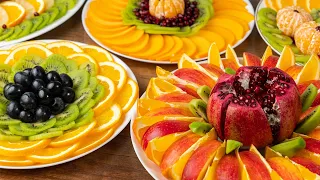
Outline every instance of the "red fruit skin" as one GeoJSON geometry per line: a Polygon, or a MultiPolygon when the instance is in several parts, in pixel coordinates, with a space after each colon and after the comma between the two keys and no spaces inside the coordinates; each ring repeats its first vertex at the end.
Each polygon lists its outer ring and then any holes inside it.
{"type": "Polygon", "coordinates": [[[172,144],[166,151],[163,156],[160,166],[161,171],[165,173],[165,171],[169,168],[179,159],[181,155],[195,143],[202,137],[196,134],[190,134],[181,138],[172,144]]]}
{"type": "Polygon", "coordinates": [[[230,68],[236,71],[239,67],[238,66],[233,60],[227,59],[226,59],[222,60],[222,61],[224,68],[230,68]]]}
{"type": "Polygon", "coordinates": [[[237,180],[241,179],[240,172],[240,166],[238,160],[235,155],[226,155],[220,160],[217,166],[216,173],[216,180],[237,180]]]}
{"type": "Polygon", "coordinates": [[[202,64],[200,65],[212,74],[218,77],[219,77],[223,74],[225,73],[221,70],[221,68],[211,64],[202,64]]]}
{"type": "Polygon", "coordinates": [[[269,56],[265,61],[263,65],[263,66],[270,67],[268,68],[276,67],[277,63],[278,63],[279,57],[277,56],[269,56]]]}
{"type": "Polygon", "coordinates": [[[213,88],[215,84],[216,84],[214,80],[209,77],[209,76],[202,72],[198,70],[189,68],[181,68],[183,69],[178,69],[178,70],[174,72],[174,75],[184,80],[189,81],[202,86],[202,85],[206,85],[212,88],[213,88]]]}
{"type": "Polygon", "coordinates": [[[196,98],[200,99],[200,97],[195,90],[192,89],[184,85],[180,84],[173,84],[178,87],[184,91],[188,94],[196,98]]]}
{"type": "Polygon", "coordinates": [[[320,165],[319,165],[315,163],[311,160],[306,158],[300,157],[292,157],[294,158],[289,158],[293,161],[303,166],[309,170],[310,171],[318,175],[320,175],[320,165]]]}
{"type": "MultiPolygon", "coordinates": [[[[298,84],[298,89],[300,94],[302,94],[305,90],[311,83],[315,85],[318,89],[320,89],[320,80],[314,80],[310,81],[304,82],[300,84],[298,84]]],[[[320,94],[318,90],[318,93],[315,100],[314,101],[312,105],[312,106],[316,106],[320,105],[320,94]]]]}
{"type": "Polygon", "coordinates": [[[270,174],[268,170],[264,164],[261,160],[259,156],[254,153],[250,151],[244,151],[239,153],[241,159],[244,164],[245,165],[250,178],[250,179],[255,180],[271,180],[270,174]]]}
{"type": "Polygon", "coordinates": [[[180,121],[168,120],[164,120],[166,121],[161,121],[149,127],[148,129],[143,136],[141,141],[142,145],[142,148],[145,150],[147,148],[149,141],[150,141],[155,138],[162,137],[166,135],[175,133],[180,132],[188,131],[189,129],[189,124],[192,122],[184,121],[180,121]]]}
{"type": "Polygon", "coordinates": [[[246,52],[244,52],[243,55],[244,61],[247,62],[247,66],[261,66],[261,61],[260,57],[257,56],[253,54],[246,52]]]}
{"type": "Polygon", "coordinates": [[[312,138],[306,138],[304,139],[306,143],[306,147],[305,149],[314,153],[319,154],[320,154],[320,141],[312,138]]]}
{"type": "Polygon", "coordinates": [[[165,102],[180,102],[189,103],[191,100],[196,99],[196,98],[188,94],[183,94],[174,92],[174,93],[165,94],[158,97],[155,99],[157,100],[165,102]]]}
{"type": "Polygon", "coordinates": [[[144,116],[151,117],[157,116],[172,115],[176,115],[189,116],[193,116],[193,114],[188,110],[179,108],[169,107],[163,107],[165,108],[161,108],[157,109],[145,114],[144,116]]]}
{"type": "Polygon", "coordinates": [[[204,167],[206,163],[221,144],[222,143],[216,140],[212,140],[205,143],[195,150],[185,166],[183,171],[182,178],[184,180],[196,180],[204,167]]]}

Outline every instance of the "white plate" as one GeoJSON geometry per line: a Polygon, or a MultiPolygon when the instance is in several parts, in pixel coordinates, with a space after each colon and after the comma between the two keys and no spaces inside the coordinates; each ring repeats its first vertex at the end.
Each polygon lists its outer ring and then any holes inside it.
{"type": "Polygon", "coordinates": [[[20,42],[26,41],[37,37],[52,30],[62,24],[73,16],[82,6],[86,0],[77,0],[77,4],[62,17],[49,25],[40,30],[23,37],[19,39],[10,41],[0,41],[0,47],[5,46],[11,45],[12,44],[16,44],[20,42]]]}
{"type": "MultiPolygon", "coordinates": [[[[95,38],[89,31],[87,26],[86,25],[85,21],[88,9],[89,9],[89,4],[94,0],[88,0],[83,9],[82,14],[82,23],[86,32],[93,41],[102,47],[115,54],[126,58],[142,62],[157,64],[177,64],[177,62],[162,61],[158,61],[145,59],[138,58],[131,56],[126,55],[116,51],[109,47],[105,45],[95,38]]],[[[251,33],[254,27],[255,22],[253,21],[252,21],[249,23],[250,29],[241,40],[240,40],[234,45],[231,47],[235,48],[238,46],[247,39],[247,38],[251,33]]],[[[246,8],[250,14],[254,15],[254,9],[250,1],[248,0],[242,0],[247,4],[246,8]]],[[[203,58],[199,59],[194,60],[196,61],[200,61],[208,59],[206,58],[203,58]]],[[[223,54],[226,52],[224,51],[223,51],[219,54],[223,54]]]]}
{"type": "MultiPolygon", "coordinates": [[[[43,168],[57,165],[69,162],[75,160],[84,156],[98,149],[106,144],[116,137],[127,125],[130,121],[131,119],[137,111],[137,100],[134,105],[132,107],[126,114],[124,118],[125,118],[123,122],[114,133],[111,137],[107,139],[104,143],[93,149],[87,152],[74,157],[57,162],[53,163],[40,165],[24,166],[0,166],[0,169],[32,169],[43,168]]],[[[137,83],[138,83],[136,78],[134,74],[130,68],[120,59],[112,54],[115,62],[119,64],[125,69],[127,73],[129,78],[130,78],[137,83]]],[[[59,40],[40,40],[46,43],[54,42],[59,40]]],[[[84,46],[88,44],[86,44],[77,42],[73,42],[76,44],[80,46],[84,46]]],[[[12,45],[0,48],[1,49],[8,49],[14,45],[12,45]]],[[[72,42],[74,41],[69,41],[72,42]]]]}

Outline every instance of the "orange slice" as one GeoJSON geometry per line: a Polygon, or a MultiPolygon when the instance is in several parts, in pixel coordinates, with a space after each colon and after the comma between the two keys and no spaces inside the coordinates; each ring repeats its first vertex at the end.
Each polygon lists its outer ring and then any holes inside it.
{"type": "Polygon", "coordinates": [[[127,82],[119,93],[119,95],[115,98],[114,102],[118,103],[121,107],[123,112],[125,113],[130,110],[134,103],[135,103],[138,96],[138,95],[139,88],[136,82],[129,78],[127,82]]]}
{"type": "Polygon", "coordinates": [[[96,60],[89,55],[84,53],[74,53],[76,54],[72,54],[68,56],[67,57],[67,58],[74,61],[79,65],[84,64],[82,63],[90,62],[94,64],[95,66],[95,68],[97,72],[98,75],[100,70],[100,69],[98,64],[96,60]]]}
{"type": "Polygon", "coordinates": [[[23,156],[28,154],[36,150],[42,149],[46,147],[50,142],[52,140],[48,139],[45,139],[47,140],[33,141],[24,141],[16,142],[0,141],[0,155],[9,156],[23,156]]]}
{"type": "Polygon", "coordinates": [[[90,123],[90,124],[82,126],[74,130],[69,131],[58,137],[53,139],[50,144],[49,146],[54,147],[59,147],[66,146],[74,144],[80,140],[81,139],[88,135],[95,126],[96,124],[96,122],[94,121],[90,123]]]}
{"type": "Polygon", "coordinates": [[[96,134],[107,131],[109,129],[110,129],[121,120],[122,112],[121,107],[117,104],[113,104],[111,107],[106,110],[100,115],[95,117],[96,123],[97,121],[97,126],[92,130],[90,134],[96,134]]]}
{"type": "Polygon", "coordinates": [[[4,63],[5,61],[9,55],[11,51],[4,50],[0,50],[0,63],[4,63]]]}
{"type": "Polygon", "coordinates": [[[118,91],[120,91],[123,87],[127,79],[127,74],[124,68],[120,65],[114,62],[101,62],[100,64],[99,62],[100,70],[100,75],[101,75],[105,76],[109,78],[114,82],[116,86],[118,91]]]}
{"type": "Polygon", "coordinates": [[[43,0],[25,0],[32,5],[34,8],[36,13],[37,12],[40,14],[44,12],[45,10],[45,1],[43,0]]]}
{"type": "Polygon", "coordinates": [[[95,116],[99,116],[102,112],[104,112],[107,107],[108,109],[108,107],[113,99],[115,95],[116,91],[116,87],[113,81],[107,77],[98,75],[97,77],[101,84],[104,86],[105,90],[105,96],[94,108],[95,116]]]}
{"type": "Polygon", "coordinates": [[[79,143],[78,143],[71,146],[62,147],[58,148],[46,148],[35,152],[31,155],[29,155],[28,154],[27,159],[31,160],[35,162],[42,163],[51,163],[63,160],[67,158],[71,155],[72,155],[74,151],[78,149],[79,145],[79,143]]]}
{"type": "Polygon", "coordinates": [[[178,37],[172,36],[172,37],[174,41],[174,45],[172,49],[167,53],[163,55],[158,57],[157,56],[153,57],[157,60],[166,60],[170,59],[171,60],[173,58],[178,56],[180,58],[182,53],[179,52],[183,50],[184,46],[182,39],[178,37]]]}
{"type": "Polygon", "coordinates": [[[203,29],[207,29],[208,30],[216,33],[223,37],[226,43],[227,44],[234,45],[236,42],[236,38],[233,32],[228,29],[221,27],[217,27],[207,26],[203,29]]]}
{"type": "Polygon", "coordinates": [[[47,57],[53,53],[50,50],[43,46],[38,44],[30,44],[28,45],[21,46],[13,50],[9,55],[5,61],[5,64],[13,65],[15,62],[24,56],[29,54],[37,55],[45,59],[47,57]]]}
{"type": "Polygon", "coordinates": [[[254,20],[254,16],[250,13],[246,11],[233,10],[229,10],[229,9],[227,10],[219,11],[215,13],[215,16],[225,15],[229,16],[227,15],[233,16],[237,18],[239,18],[243,20],[244,20],[249,23],[250,22],[254,20]]]}
{"type": "Polygon", "coordinates": [[[148,43],[147,45],[143,50],[136,53],[134,53],[134,55],[142,57],[151,58],[148,56],[151,56],[155,54],[160,52],[163,48],[165,44],[164,43],[164,39],[162,35],[151,35],[150,34],[148,43]],[[155,45],[156,43],[156,47],[155,45]]]}
{"type": "Polygon", "coordinates": [[[151,99],[155,99],[155,98],[160,96],[164,94],[175,92],[184,94],[185,92],[176,86],[165,80],[158,78],[151,78],[151,79],[149,82],[146,92],[146,97],[151,99]]]}
{"type": "Polygon", "coordinates": [[[224,50],[226,48],[226,44],[224,38],[218,34],[214,32],[206,30],[200,30],[198,33],[199,36],[203,37],[209,41],[211,43],[215,42],[217,46],[220,51],[224,50]]]}
{"type": "MultiPolygon", "coordinates": [[[[242,39],[245,34],[244,30],[241,24],[237,22],[234,20],[226,18],[219,17],[217,18],[215,17],[209,21],[207,25],[207,26],[211,26],[213,28],[217,26],[218,27],[226,28],[227,29],[231,31],[232,31],[236,38],[236,40],[238,40],[242,39]]],[[[221,12],[223,12],[222,10],[221,12]]]]}
{"type": "Polygon", "coordinates": [[[186,55],[187,54],[189,57],[194,56],[195,52],[196,54],[197,48],[196,46],[190,39],[186,38],[181,38],[181,39],[183,42],[183,49],[186,55]]]}
{"type": "Polygon", "coordinates": [[[312,55],[311,57],[305,65],[301,71],[298,75],[296,81],[298,84],[301,83],[312,80],[318,80],[319,78],[320,65],[319,64],[319,59],[317,55],[312,55]]]}
{"type": "Polygon", "coordinates": [[[216,66],[222,68],[220,69],[224,70],[224,67],[221,59],[219,50],[216,44],[217,43],[212,43],[209,50],[208,57],[208,63],[216,66]]]}
{"type": "MultiPolygon", "coordinates": [[[[136,42],[145,34],[143,30],[135,30],[134,32],[124,38],[123,37],[119,37],[110,39],[103,39],[99,38],[99,39],[102,43],[114,45],[121,46],[127,46],[132,44],[132,43],[136,42]]],[[[122,22],[120,22],[121,24],[122,24],[122,22]]],[[[110,28],[112,28],[111,26],[110,28]]]]}
{"type": "Polygon", "coordinates": [[[175,46],[175,42],[172,36],[167,35],[163,35],[164,42],[165,46],[163,48],[160,52],[155,54],[154,57],[155,55],[155,59],[160,56],[169,52],[170,54],[170,49],[171,51],[174,46],[175,46]]]}
{"type": "Polygon", "coordinates": [[[207,56],[208,50],[210,47],[210,43],[206,38],[199,36],[190,36],[192,37],[188,37],[197,47],[197,51],[194,56],[197,58],[202,58],[207,56]]]}
{"type": "Polygon", "coordinates": [[[4,156],[0,156],[0,165],[7,166],[29,166],[34,164],[34,162],[25,158],[26,157],[16,157],[4,156]]]}
{"type": "Polygon", "coordinates": [[[9,1],[3,1],[5,2],[1,2],[0,5],[7,13],[8,17],[8,21],[6,22],[6,26],[8,27],[12,27],[18,24],[24,19],[26,12],[24,8],[19,4],[15,2],[9,1]]]}
{"type": "Polygon", "coordinates": [[[57,42],[49,43],[48,43],[46,47],[54,53],[56,54],[60,54],[66,56],[77,53],[82,53],[83,51],[79,46],[74,43],[67,41],[55,41],[57,42]]]}
{"type": "Polygon", "coordinates": [[[284,71],[288,69],[290,67],[294,65],[295,65],[295,55],[291,48],[289,47],[291,46],[285,46],[279,59],[277,63],[276,67],[284,71]]]}
{"type": "Polygon", "coordinates": [[[272,56],[273,54],[272,50],[270,46],[268,46],[265,51],[262,58],[262,64],[264,64],[264,63],[268,57],[272,56]]]}
{"type": "Polygon", "coordinates": [[[241,67],[241,63],[240,65],[239,60],[236,53],[233,48],[229,45],[228,44],[226,51],[226,59],[231,60],[237,67],[237,68],[241,67]]]}
{"type": "Polygon", "coordinates": [[[36,45],[34,44],[45,46],[48,44],[42,41],[28,41],[26,42],[19,43],[11,47],[10,50],[15,50],[15,49],[23,46],[32,45],[36,45]]]}
{"type": "Polygon", "coordinates": [[[107,51],[99,47],[91,45],[86,45],[81,47],[85,53],[89,55],[94,58],[97,62],[114,61],[114,60],[111,54],[107,51]]]}
{"type": "Polygon", "coordinates": [[[9,16],[5,9],[4,8],[0,6],[0,25],[6,24],[9,20],[9,16]]]}

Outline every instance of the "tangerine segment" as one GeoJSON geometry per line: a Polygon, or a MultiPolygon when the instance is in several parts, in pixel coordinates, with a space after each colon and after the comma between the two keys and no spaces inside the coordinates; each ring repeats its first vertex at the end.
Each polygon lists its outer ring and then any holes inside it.
{"type": "Polygon", "coordinates": [[[79,46],[74,43],[67,41],[58,41],[51,43],[47,44],[47,46],[46,47],[54,53],[56,54],[60,54],[66,56],[77,53],[82,53],[83,51],[79,46]]]}
{"type": "Polygon", "coordinates": [[[188,37],[197,47],[197,51],[194,56],[197,58],[202,58],[207,56],[208,49],[210,48],[210,42],[206,39],[204,37],[198,36],[191,36],[193,37],[188,37]]]}
{"type": "Polygon", "coordinates": [[[125,85],[121,91],[120,91],[118,96],[116,97],[114,101],[120,105],[122,109],[122,111],[126,113],[126,112],[130,110],[134,103],[135,103],[139,93],[139,88],[137,83],[131,79],[128,79],[127,83],[125,85]]]}
{"type": "Polygon", "coordinates": [[[7,27],[12,27],[20,23],[24,18],[26,14],[26,12],[24,8],[19,4],[15,2],[9,1],[5,1],[1,3],[0,4],[0,5],[6,12],[8,16],[8,20],[6,24],[7,27]]]}
{"type": "Polygon", "coordinates": [[[87,54],[94,58],[97,62],[114,61],[113,56],[107,51],[99,47],[91,45],[85,45],[87,46],[82,46],[83,51],[87,54]]]}
{"type": "Polygon", "coordinates": [[[212,43],[209,50],[208,57],[208,63],[216,66],[221,68],[223,71],[224,69],[223,63],[221,59],[218,47],[217,47],[216,43],[212,43]]]}
{"type": "Polygon", "coordinates": [[[95,119],[97,123],[97,126],[92,130],[90,134],[97,134],[103,132],[104,132],[110,129],[121,120],[122,113],[122,109],[121,108],[118,104],[113,104],[111,107],[104,111],[101,115],[97,116],[96,117],[95,119]]]}
{"type": "Polygon", "coordinates": [[[123,87],[124,86],[127,79],[127,74],[125,69],[120,65],[114,62],[110,62],[106,61],[108,62],[103,62],[99,63],[100,68],[101,72],[100,75],[105,76],[109,78],[114,82],[117,87],[117,90],[120,91],[123,87]]]}
{"type": "Polygon", "coordinates": [[[129,45],[124,47],[118,46],[112,46],[113,49],[120,52],[125,53],[123,54],[134,53],[139,52],[146,48],[146,47],[148,44],[150,38],[149,34],[144,34],[139,40],[129,45]]]}
{"type": "Polygon", "coordinates": [[[107,77],[99,75],[98,74],[97,78],[104,87],[105,89],[105,97],[95,106],[93,110],[94,110],[95,116],[98,116],[104,112],[107,107],[110,106],[110,105],[115,95],[116,91],[116,87],[112,80],[107,77]]]}
{"type": "Polygon", "coordinates": [[[220,37],[220,35],[210,31],[204,30],[200,30],[198,33],[199,36],[203,37],[209,41],[210,43],[215,42],[219,50],[221,51],[226,48],[226,44],[225,41],[221,35],[220,37]]]}
{"type": "Polygon", "coordinates": [[[34,162],[25,158],[26,157],[16,157],[4,156],[0,156],[0,165],[5,166],[29,166],[34,164],[34,162]]]}
{"type": "Polygon", "coordinates": [[[108,140],[112,135],[114,133],[114,129],[109,129],[108,131],[100,133],[101,134],[94,135],[90,135],[81,140],[80,143],[78,150],[76,150],[73,154],[73,156],[76,156],[82,154],[91,150],[97,147],[108,140]]]}
{"type": "Polygon", "coordinates": [[[244,34],[244,30],[242,26],[237,22],[233,20],[225,18],[217,18],[215,17],[209,21],[207,25],[208,26],[214,26],[209,28],[220,27],[222,27],[227,29],[231,31],[232,31],[236,38],[236,40],[239,40],[243,38],[244,34]]]}
{"type": "Polygon", "coordinates": [[[51,140],[49,139],[45,139],[47,140],[33,141],[24,141],[16,142],[0,141],[0,155],[9,156],[23,156],[40,149],[42,149],[49,145],[49,144],[51,140]]]}
{"type": "Polygon", "coordinates": [[[4,50],[0,50],[0,63],[4,63],[5,61],[9,55],[11,51],[4,50]]]}
{"type": "Polygon", "coordinates": [[[29,155],[28,154],[27,159],[31,160],[35,162],[42,163],[51,163],[63,160],[67,158],[75,152],[79,147],[79,143],[70,146],[55,148],[46,148],[35,152],[31,155],[29,155]]]}
{"type": "Polygon", "coordinates": [[[223,37],[226,43],[227,44],[234,45],[236,42],[236,38],[233,32],[228,29],[221,27],[206,26],[206,27],[202,29],[204,30],[208,30],[216,33],[223,37]]]}
{"type": "Polygon", "coordinates": [[[11,52],[5,61],[5,64],[8,64],[12,66],[13,64],[24,56],[30,54],[36,55],[41,57],[45,59],[46,58],[53,53],[50,50],[43,46],[38,44],[28,44],[30,45],[21,46],[17,48],[12,51],[11,52]]]}
{"type": "Polygon", "coordinates": [[[163,49],[164,45],[164,39],[162,35],[150,35],[150,37],[147,46],[142,50],[140,52],[134,53],[133,54],[137,56],[144,57],[150,59],[151,59],[150,56],[151,56],[158,53],[163,49]]]}
{"type": "Polygon", "coordinates": [[[295,65],[295,55],[291,48],[289,47],[291,46],[285,46],[279,59],[277,63],[276,67],[284,71],[285,71],[290,67],[294,65],[295,65]]]}
{"type": "Polygon", "coordinates": [[[146,97],[150,99],[154,99],[162,95],[175,92],[185,94],[185,92],[176,86],[165,80],[158,78],[151,78],[151,79],[147,88],[146,93],[146,97]]]}
{"type": "Polygon", "coordinates": [[[72,54],[68,56],[67,55],[67,59],[69,59],[75,61],[78,65],[78,66],[84,63],[89,62],[93,63],[95,65],[95,69],[97,72],[98,75],[100,70],[100,69],[98,64],[95,59],[93,59],[90,55],[83,53],[74,53],[76,54],[72,54]]]}

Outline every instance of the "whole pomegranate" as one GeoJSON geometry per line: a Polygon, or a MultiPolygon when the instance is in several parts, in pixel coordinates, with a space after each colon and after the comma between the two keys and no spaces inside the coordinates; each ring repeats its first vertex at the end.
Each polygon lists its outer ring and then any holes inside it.
{"type": "Polygon", "coordinates": [[[239,141],[247,146],[253,144],[257,147],[264,147],[273,143],[282,141],[290,137],[298,121],[301,111],[301,105],[299,93],[295,82],[291,77],[280,69],[256,66],[246,66],[238,69],[235,75],[224,74],[219,78],[218,82],[212,91],[210,97],[208,104],[207,111],[209,121],[215,128],[221,140],[230,139],[239,141]]]}

